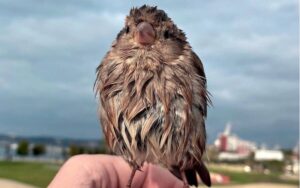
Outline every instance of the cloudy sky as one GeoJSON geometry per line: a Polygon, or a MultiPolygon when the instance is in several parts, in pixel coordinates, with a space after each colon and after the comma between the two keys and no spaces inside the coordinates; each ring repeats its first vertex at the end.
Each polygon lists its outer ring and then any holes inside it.
{"type": "MultiPolygon", "coordinates": [[[[101,133],[96,112],[97,104],[93,91],[93,85],[95,78],[95,69],[118,32],[123,26],[125,17],[131,7],[143,5],[142,1],[121,1],[100,0],[75,0],[63,1],[29,0],[25,2],[0,0],[0,134],[27,135],[44,135],[79,138],[99,138],[101,133]]],[[[212,95],[214,106],[210,108],[207,123],[208,138],[210,144],[228,121],[232,123],[234,132],[242,138],[251,140],[260,144],[264,143],[271,147],[278,145],[285,147],[293,147],[298,141],[299,108],[298,21],[298,9],[297,0],[239,0],[183,1],[166,0],[162,2],[147,1],[147,3],[165,10],[178,26],[184,30],[194,50],[200,57],[204,63],[208,81],[208,88],[212,95]]]]}

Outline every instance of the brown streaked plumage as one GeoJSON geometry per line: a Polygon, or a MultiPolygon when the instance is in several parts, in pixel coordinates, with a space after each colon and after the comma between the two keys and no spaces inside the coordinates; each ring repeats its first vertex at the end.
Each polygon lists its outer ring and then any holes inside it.
{"type": "Polygon", "coordinates": [[[202,156],[205,150],[206,140],[205,120],[208,102],[210,102],[206,88],[206,79],[202,63],[198,57],[192,50],[184,34],[172,21],[163,10],[145,5],[139,8],[133,8],[126,18],[125,26],[118,35],[110,50],[106,55],[97,69],[97,78],[95,84],[95,91],[99,95],[100,103],[99,111],[102,128],[109,148],[115,153],[122,156],[134,168],[128,185],[130,186],[136,170],[140,168],[144,162],[148,162],[161,165],[170,170],[173,174],[187,183],[197,185],[196,172],[200,175],[201,179],[207,186],[211,185],[209,174],[202,160],[202,156]]]}

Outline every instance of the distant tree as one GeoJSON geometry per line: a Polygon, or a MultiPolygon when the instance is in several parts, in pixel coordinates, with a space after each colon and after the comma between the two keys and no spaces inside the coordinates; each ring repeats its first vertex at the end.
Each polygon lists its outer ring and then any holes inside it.
{"type": "Polygon", "coordinates": [[[291,149],[285,149],[281,150],[283,151],[285,159],[291,161],[292,159],[293,154],[293,150],[291,149]]]}
{"type": "Polygon", "coordinates": [[[77,154],[82,154],[87,153],[86,147],[85,149],[83,146],[80,146],[79,149],[79,153],[77,154]]]}
{"type": "Polygon", "coordinates": [[[73,156],[78,154],[79,153],[79,149],[78,146],[74,145],[71,145],[69,148],[69,156],[73,156]]]}
{"type": "Polygon", "coordinates": [[[29,151],[29,144],[27,140],[23,140],[18,143],[17,154],[23,156],[24,156],[28,155],[29,151]]]}
{"type": "Polygon", "coordinates": [[[44,154],[45,154],[46,150],[44,145],[42,144],[38,144],[34,145],[34,147],[32,148],[32,152],[34,156],[38,156],[44,154]]]}
{"type": "Polygon", "coordinates": [[[261,162],[262,166],[266,169],[269,169],[271,172],[276,173],[280,173],[284,171],[284,165],[285,165],[284,161],[265,161],[261,162]]]}
{"type": "Polygon", "coordinates": [[[88,154],[105,154],[106,153],[105,148],[100,148],[97,147],[93,148],[87,148],[86,150],[88,154]]]}
{"type": "Polygon", "coordinates": [[[69,156],[72,156],[80,154],[85,154],[83,153],[90,154],[103,154],[107,153],[107,151],[106,147],[103,146],[99,147],[87,147],[75,145],[71,145],[70,147],[69,145],[69,156]]]}
{"type": "Polygon", "coordinates": [[[97,153],[102,154],[112,154],[112,152],[105,146],[100,146],[97,153]]]}
{"type": "Polygon", "coordinates": [[[105,141],[106,140],[100,140],[100,144],[98,150],[97,148],[97,153],[102,154],[110,154],[110,152],[108,148],[107,149],[107,145],[105,141]]]}
{"type": "Polygon", "coordinates": [[[293,150],[291,149],[282,149],[282,152],[286,155],[292,155],[293,154],[293,150]]]}
{"type": "Polygon", "coordinates": [[[69,156],[72,156],[84,153],[84,149],[82,147],[75,145],[71,145],[69,148],[69,156]]]}

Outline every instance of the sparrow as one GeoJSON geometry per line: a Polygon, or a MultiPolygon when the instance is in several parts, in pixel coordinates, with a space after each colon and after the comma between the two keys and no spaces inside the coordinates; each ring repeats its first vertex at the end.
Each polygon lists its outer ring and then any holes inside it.
{"type": "Polygon", "coordinates": [[[94,87],[95,92],[99,99],[99,114],[103,132],[108,146],[112,152],[123,157],[133,169],[127,186],[131,187],[135,172],[141,168],[145,162],[160,165],[166,168],[174,175],[183,181],[185,185],[199,185],[196,176],[197,173],[204,184],[211,186],[210,175],[202,159],[206,144],[206,136],[205,121],[207,114],[207,106],[211,103],[207,89],[207,83],[203,65],[200,59],[192,49],[183,31],[179,29],[163,10],[146,5],[136,8],[132,8],[125,21],[125,25],[118,34],[116,39],[96,70],[97,75],[94,87]]]}

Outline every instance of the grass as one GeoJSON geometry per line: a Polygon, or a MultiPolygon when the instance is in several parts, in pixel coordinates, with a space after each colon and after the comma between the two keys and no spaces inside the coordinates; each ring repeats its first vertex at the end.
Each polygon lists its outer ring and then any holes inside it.
{"type": "Polygon", "coordinates": [[[47,187],[47,186],[55,175],[58,170],[59,166],[57,165],[44,163],[32,162],[16,162],[0,161],[0,177],[3,178],[10,179],[22,182],[33,185],[39,187],[47,187]]]}
{"type": "Polygon", "coordinates": [[[210,168],[210,171],[213,172],[222,174],[230,177],[231,183],[232,184],[238,184],[257,183],[261,182],[278,183],[295,185],[299,185],[299,181],[295,180],[285,180],[280,178],[280,174],[275,173],[267,174],[257,173],[253,172],[249,173],[232,171],[224,170],[225,169],[210,168]]]}

